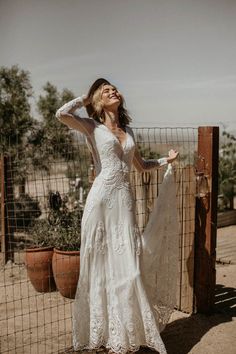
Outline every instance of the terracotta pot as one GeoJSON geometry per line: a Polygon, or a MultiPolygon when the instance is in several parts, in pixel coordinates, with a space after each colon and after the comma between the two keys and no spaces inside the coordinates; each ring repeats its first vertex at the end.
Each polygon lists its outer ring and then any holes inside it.
{"type": "Polygon", "coordinates": [[[53,275],[52,268],[53,247],[44,247],[42,248],[38,248],[26,249],[25,258],[25,264],[27,269],[27,273],[30,280],[32,284],[36,291],[41,292],[49,292],[55,290],[56,288],[53,275]]]}
{"type": "Polygon", "coordinates": [[[54,248],[53,258],[52,263],[53,273],[57,288],[62,296],[73,299],[75,296],[78,281],[79,277],[80,267],[80,251],[62,251],[54,248]]]}

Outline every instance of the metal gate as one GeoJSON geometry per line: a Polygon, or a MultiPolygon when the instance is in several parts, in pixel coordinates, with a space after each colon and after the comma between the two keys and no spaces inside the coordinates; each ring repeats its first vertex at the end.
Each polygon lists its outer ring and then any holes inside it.
{"type": "MultiPolygon", "coordinates": [[[[49,172],[37,170],[37,166],[30,166],[22,180],[23,186],[15,182],[19,167],[25,156],[16,156],[13,161],[10,155],[3,154],[1,158],[1,228],[0,327],[1,353],[54,353],[63,352],[71,346],[71,312],[73,300],[63,297],[58,291],[44,292],[37,292],[28,278],[25,263],[25,251],[31,239],[28,229],[30,227],[31,217],[36,219],[36,212],[30,207],[35,204],[40,211],[39,219],[47,219],[50,213],[48,193],[57,191],[63,197],[75,199],[83,206],[93,173],[93,166],[84,139],[78,134],[74,145],[66,148],[69,158],[59,156],[57,146],[54,146],[52,158],[49,162],[49,172]]],[[[166,155],[170,147],[180,151],[180,160],[174,164],[178,198],[180,227],[179,254],[180,268],[176,308],[187,313],[212,311],[214,302],[215,273],[216,222],[217,184],[219,131],[217,127],[183,128],[153,128],[134,128],[135,136],[143,157],[150,158],[166,155]]],[[[158,194],[158,189],[163,177],[163,170],[139,174],[133,170],[131,177],[135,192],[138,224],[141,229],[145,226],[154,201],[158,194]]]]}

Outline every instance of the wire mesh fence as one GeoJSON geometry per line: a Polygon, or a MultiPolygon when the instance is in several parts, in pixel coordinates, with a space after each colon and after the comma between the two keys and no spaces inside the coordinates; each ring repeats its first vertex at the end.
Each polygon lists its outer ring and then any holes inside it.
{"type": "MultiPolygon", "coordinates": [[[[61,142],[60,133],[52,146],[46,144],[38,151],[28,145],[21,149],[13,149],[15,142],[8,141],[3,151],[1,165],[1,257],[0,288],[1,301],[0,306],[0,353],[53,353],[64,352],[71,347],[71,319],[74,291],[73,285],[61,286],[54,282],[55,269],[53,267],[54,248],[61,250],[74,252],[73,259],[78,256],[80,237],[80,224],[86,199],[94,177],[94,169],[93,162],[84,137],[78,133],[71,132],[71,144],[61,142]],[[44,256],[44,261],[33,260],[33,266],[28,263],[32,246],[47,248],[48,254],[44,256]],[[37,268],[43,264],[45,281],[37,268]],[[63,294],[65,288],[69,289],[69,293],[63,294]],[[30,279],[33,272],[36,279],[30,279]]],[[[180,152],[180,158],[174,165],[179,209],[180,229],[179,251],[180,269],[178,283],[178,296],[176,308],[191,313],[193,304],[193,289],[195,201],[195,176],[194,172],[198,130],[194,128],[154,128],[133,128],[139,149],[144,158],[155,158],[166,155],[172,147],[180,152]]],[[[164,175],[164,169],[149,172],[139,173],[133,169],[131,173],[131,178],[136,204],[137,221],[141,232],[146,225],[164,175]]],[[[72,277],[77,283],[79,266],[78,259],[73,267],[77,268],[77,275],[72,277]]],[[[64,267],[63,278],[69,279],[64,267]]]]}

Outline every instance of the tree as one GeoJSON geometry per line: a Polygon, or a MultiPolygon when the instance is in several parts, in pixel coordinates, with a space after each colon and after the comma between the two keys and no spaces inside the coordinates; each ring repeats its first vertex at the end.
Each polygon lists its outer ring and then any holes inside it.
{"type": "Polygon", "coordinates": [[[29,99],[32,95],[32,88],[30,83],[29,72],[20,69],[15,65],[10,68],[0,67],[0,126],[2,134],[1,147],[6,152],[9,148],[9,141],[14,148],[23,143],[24,136],[33,125],[33,120],[30,111],[29,99]]]}
{"type": "Polygon", "coordinates": [[[1,133],[0,152],[8,154],[12,164],[16,164],[17,172],[14,177],[14,182],[21,184],[25,176],[27,169],[27,162],[25,156],[25,145],[26,147],[29,132],[34,126],[36,121],[32,118],[29,100],[33,94],[32,87],[30,81],[30,76],[29,72],[21,69],[15,64],[11,68],[3,67],[0,68],[0,127],[1,133]]]}
{"type": "Polygon", "coordinates": [[[37,108],[41,118],[41,120],[37,122],[32,130],[28,140],[27,148],[32,167],[43,170],[49,173],[51,164],[56,158],[61,157],[66,160],[71,158],[71,149],[73,142],[73,136],[68,127],[62,124],[58,124],[55,114],[58,108],[66,102],[74,98],[73,92],[65,88],[60,95],[56,87],[49,82],[47,82],[43,88],[44,94],[39,96],[37,104],[37,108]]]}
{"type": "MultiPolygon", "coordinates": [[[[25,152],[29,133],[36,122],[31,115],[31,109],[29,100],[33,94],[29,72],[21,69],[16,64],[10,68],[4,67],[0,67],[0,129],[1,133],[0,140],[0,153],[8,156],[7,160],[8,172],[6,184],[8,192],[7,199],[7,214],[9,219],[7,225],[7,231],[9,239],[13,243],[14,235],[14,230],[19,226],[18,221],[22,222],[22,213],[28,209],[28,216],[32,215],[28,207],[32,200],[29,196],[25,195],[25,180],[27,172],[27,158],[25,152]],[[14,187],[17,183],[20,187],[19,189],[20,195],[17,202],[14,196],[14,187]]],[[[37,210],[37,216],[33,210],[35,217],[40,216],[40,210],[37,210]]]]}
{"type": "Polygon", "coordinates": [[[41,140],[42,145],[47,147],[47,150],[50,155],[53,156],[55,152],[60,156],[66,159],[70,159],[70,149],[73,142],[73,136],[70,130],[67,126],[63,124],[59,124],[55,116],[57,109],[65,103],[74,98],[73,94],[69,89],[64,89],[60,95],[56,87],[49,82],[47,82],[43,89],[45,94],[40,96],[37,104],[38,110],[43,120],[40,133],[44,136],[41,140]]]}
{"type": "Polygon", "coordinates": [[[34,122],[30,112],[30,108],[29,99],[32,95],[32,88],[30,83],[29,72],[20,69],[15,65],[10,68],[0,67],[0,112],[1,146],[1,152],[8,152],[10,151],[16,153],[16,151],[24,142],[27,133],[32,126],[34,122]]]}
{"type": "Polygon", "coordinates": [[[234,196],[236,195],[235,191],[236,177],[236,137],[223,130],[222,136],[224,137],[224,142],[221,147],[220,151],[219,166],[219,191],[221,195],[222,193],[224,208],[234,209],[234,196]]]}

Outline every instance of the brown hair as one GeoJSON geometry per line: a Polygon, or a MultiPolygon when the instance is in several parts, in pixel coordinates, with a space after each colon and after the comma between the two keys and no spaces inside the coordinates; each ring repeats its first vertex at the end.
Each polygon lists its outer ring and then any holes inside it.
{"type": "MultiPolygon", "coordinates": [[[[117,88],[105,79],[100,78],[93,83],[88,93],[88,97],[90,97],[91,103],[90,105],[86,106],[86,109],[89,116],[97,121],[101,123],[104,123],[105,118],[104,117],[104,113],[101,101],[101,97],[102,89],[104,85],[110,85],[117,89],[117,88]]],[[[127,109],[125,108],[124,107],[124,99],[120,92],[117,90],[118,91],[121,98],[121,102],[118,108],[119,117],[119,121],[122,126],[124,126],[129,125],[129,124],[132,120],[128,113],[127,109]]]]}

